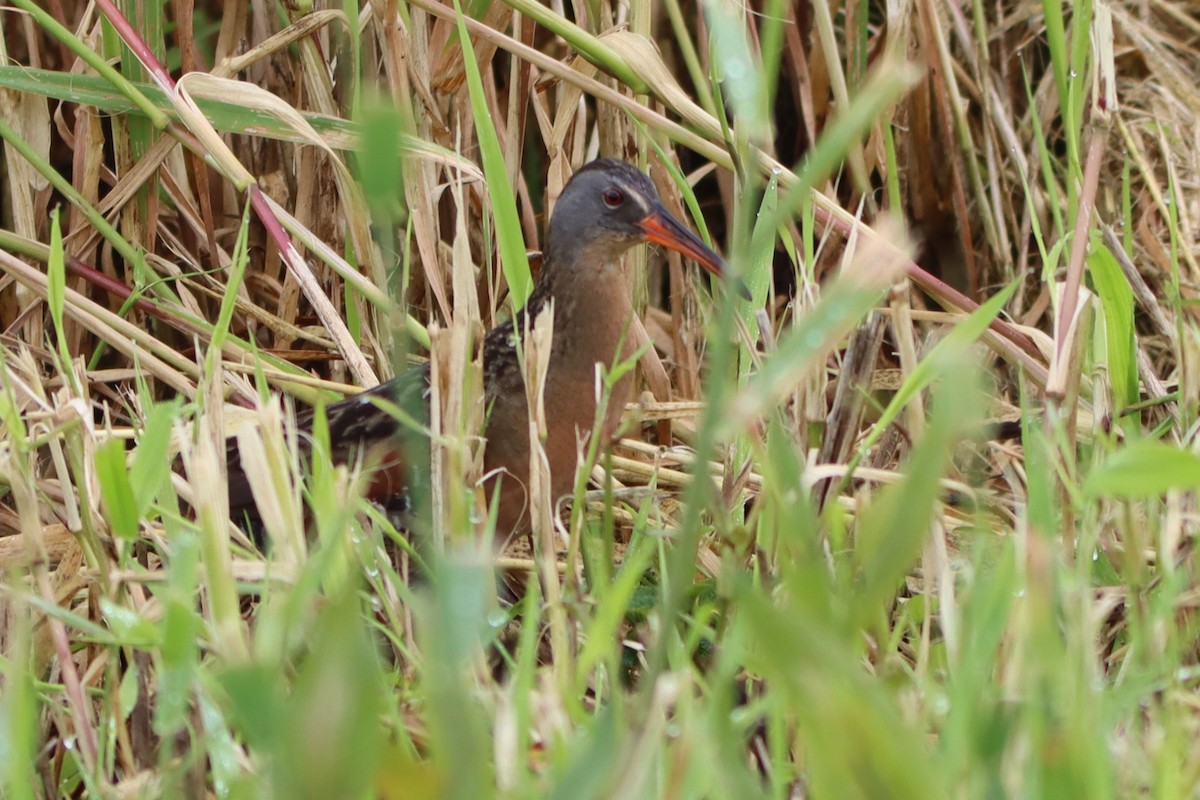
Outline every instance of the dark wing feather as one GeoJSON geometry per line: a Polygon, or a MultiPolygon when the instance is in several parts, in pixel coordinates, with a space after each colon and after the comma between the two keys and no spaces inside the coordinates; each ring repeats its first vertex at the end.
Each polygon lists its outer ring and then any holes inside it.
{"type": "MultiPolygon", "coordinates": [[[[346,463],[373,445],[398,440],[401,423],[390,413],[375,402],[376,398],[389,401],[414,414],[423,423],[427,421],[430,372],[428,363],[414,368],[376,387],[329,405],[325,409],[333,462],[337,464],[346,463]]],[[[257,511],[235,438],[226,442],[229,507],[232,518],[239,521],[248,517],[252,522],[257,519],[257,511]]],[[[296,414],[300,455],[306,464],[311,457],[314,409],[306,409],[296,414]]]]}

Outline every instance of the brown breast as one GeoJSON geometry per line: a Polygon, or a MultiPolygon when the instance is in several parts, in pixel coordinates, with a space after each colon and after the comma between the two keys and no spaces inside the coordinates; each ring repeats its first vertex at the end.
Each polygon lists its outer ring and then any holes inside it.
{"type": "MultiPolygon", "coordinates": [[[[620,346],[623,358],[630,358],[634,350],[623,333],[632,313],[623,285],[619,287],[618,301],[608,300],[596,304],[598,308],[616,309],[601,325],[582,323],[576,318],[572,326],[557,325],[544,393],[547,437],[543,445],[550,473],[552,503],[572,493],[580,454],[585,452],[595,422],[599,398],[597,363],[610,367],[620,346]]],[[[487,383],[487,394],[491,409],[486,431],[487,443],[484,456],[487,495],[489,502],[499,481],[501,495],[497,533],[526,533],[530,524],[528,483],[530,474],[529,421],[530,417],[523,378],[512,349],[484,351],[499,363],[511,359],[511,365],[485,364],[485,373],[503,373],[487,383]]],[[[602,445],[607,446],[615,432],[632,387],[631,371],[614,386],[600,431],[602,445]]]]}

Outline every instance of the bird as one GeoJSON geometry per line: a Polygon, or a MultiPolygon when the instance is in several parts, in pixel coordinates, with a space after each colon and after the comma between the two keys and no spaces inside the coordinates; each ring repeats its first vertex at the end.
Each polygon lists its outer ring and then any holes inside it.
{"type": "MultiPolygon", "coordinates": [[[[483,398],[487,410],[483,462],[486,496],[492,499],[496,481],[501,481],[496,536],[518,535],[529,531],[529,410],[518,340],[553,302],[553,330],[543,398],[547,432],[544,444],[553,501],[573,491],[579,441],[593,429],[598,407],[595,378],[597,364],[609,366],[636,353],[628,331],[634,314],[629,287],[620,267],[621,255],[636,245],[649,242],[675,250],[716,276],[727,276],[727,267],[719,255],[665,209],[651,180],[634,166],[621,160],[597,159],[580,167],[562,190],[547,226],[540,270],[524,307],[486,334],[482,342],[483,398]]],[[[430,371],[427,361],[380,385],[325,407],[333,463],[364,463],[371,472],[366,498],[400,514],[412,510],[415,472],[404,455],[402,425],[387,404],[428,410],[430,371]]],[[[231,517],[253,522],[257,511],[236,445],[231,442],[226,453],[231,517]]],[[[602,445],[611,441],[632,388],[632,371],[628,371],[614,384],[599,432],[602,445]]],[[[311,458],[313,410],[297,413],[298,442],[304,458],[311,458]]]]}

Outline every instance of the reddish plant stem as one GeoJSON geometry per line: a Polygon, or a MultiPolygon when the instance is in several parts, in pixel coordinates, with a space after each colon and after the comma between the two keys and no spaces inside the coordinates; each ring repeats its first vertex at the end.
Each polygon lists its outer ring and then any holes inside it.
{"type": "MultiPolygon", "coordinates": [[[[133,292],[129,286],[103,273],[92,266],[73,257],[68,257],[65,262],[69,272],[101,288],[110,294],[123,300],[128,300],[133,297],[133,292]]],[[[154,303],[144,298],[138,298],[133,300],[134,307],[140,311],[161,320],[170,323],[173,319],[169,313],[154,303]]]]}
{"type": "MultiPolygon", "coordinates": [[[[910,279],[928,293],[943,306],[968,313],[978,308],[978,304],[960,292],[926,271],[916,263],[910,260],[906,265],[906,273],[910,279]]],[[[1043,356],[1031,339],[1012,325],[1002,320],[997,319],[992,322],[991,327],[996,334],[1004,338],[1036,360],[1041,361],[1043,356]]],[[[848,237],[852,232],[852,226],[817,206],[815,212],[817,220],[823,224],[830,225],[848,237]]]]}

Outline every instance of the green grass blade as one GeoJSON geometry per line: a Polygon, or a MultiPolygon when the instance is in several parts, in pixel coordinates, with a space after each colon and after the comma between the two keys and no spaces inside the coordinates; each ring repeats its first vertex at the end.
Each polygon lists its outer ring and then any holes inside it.
{"type": "Polygon", "coordinates": [[[1091,496],[1109,496],[1119,498],[1142,498],[1160,495],[1174,489],[1191,490],[1200,487],[1200,456],[1176,446],[1153,440],[1141,440],[1124,446],[1091,472],[1084,484],[1084,491],[1091,496]]]}
{"type": "Polygon", "coordinates": [[[513,187],[510,183],[503,153],[491,116],[473,47],[457,0],[455,4],[458,15],[458,32],[477,136],[479,140],[481,158],[489,190],[501,263],[515,308],[523,306],[532,289],[532,280],[513,187]]]}
{"type": "Polygon", "coordinates": [[[95,461],[97,479],[110,526],[116,537],[132,542],[138,536],[140,515],[126,467],[124,442],[119,439],[111,438],[96,448],[95,461]]]}

